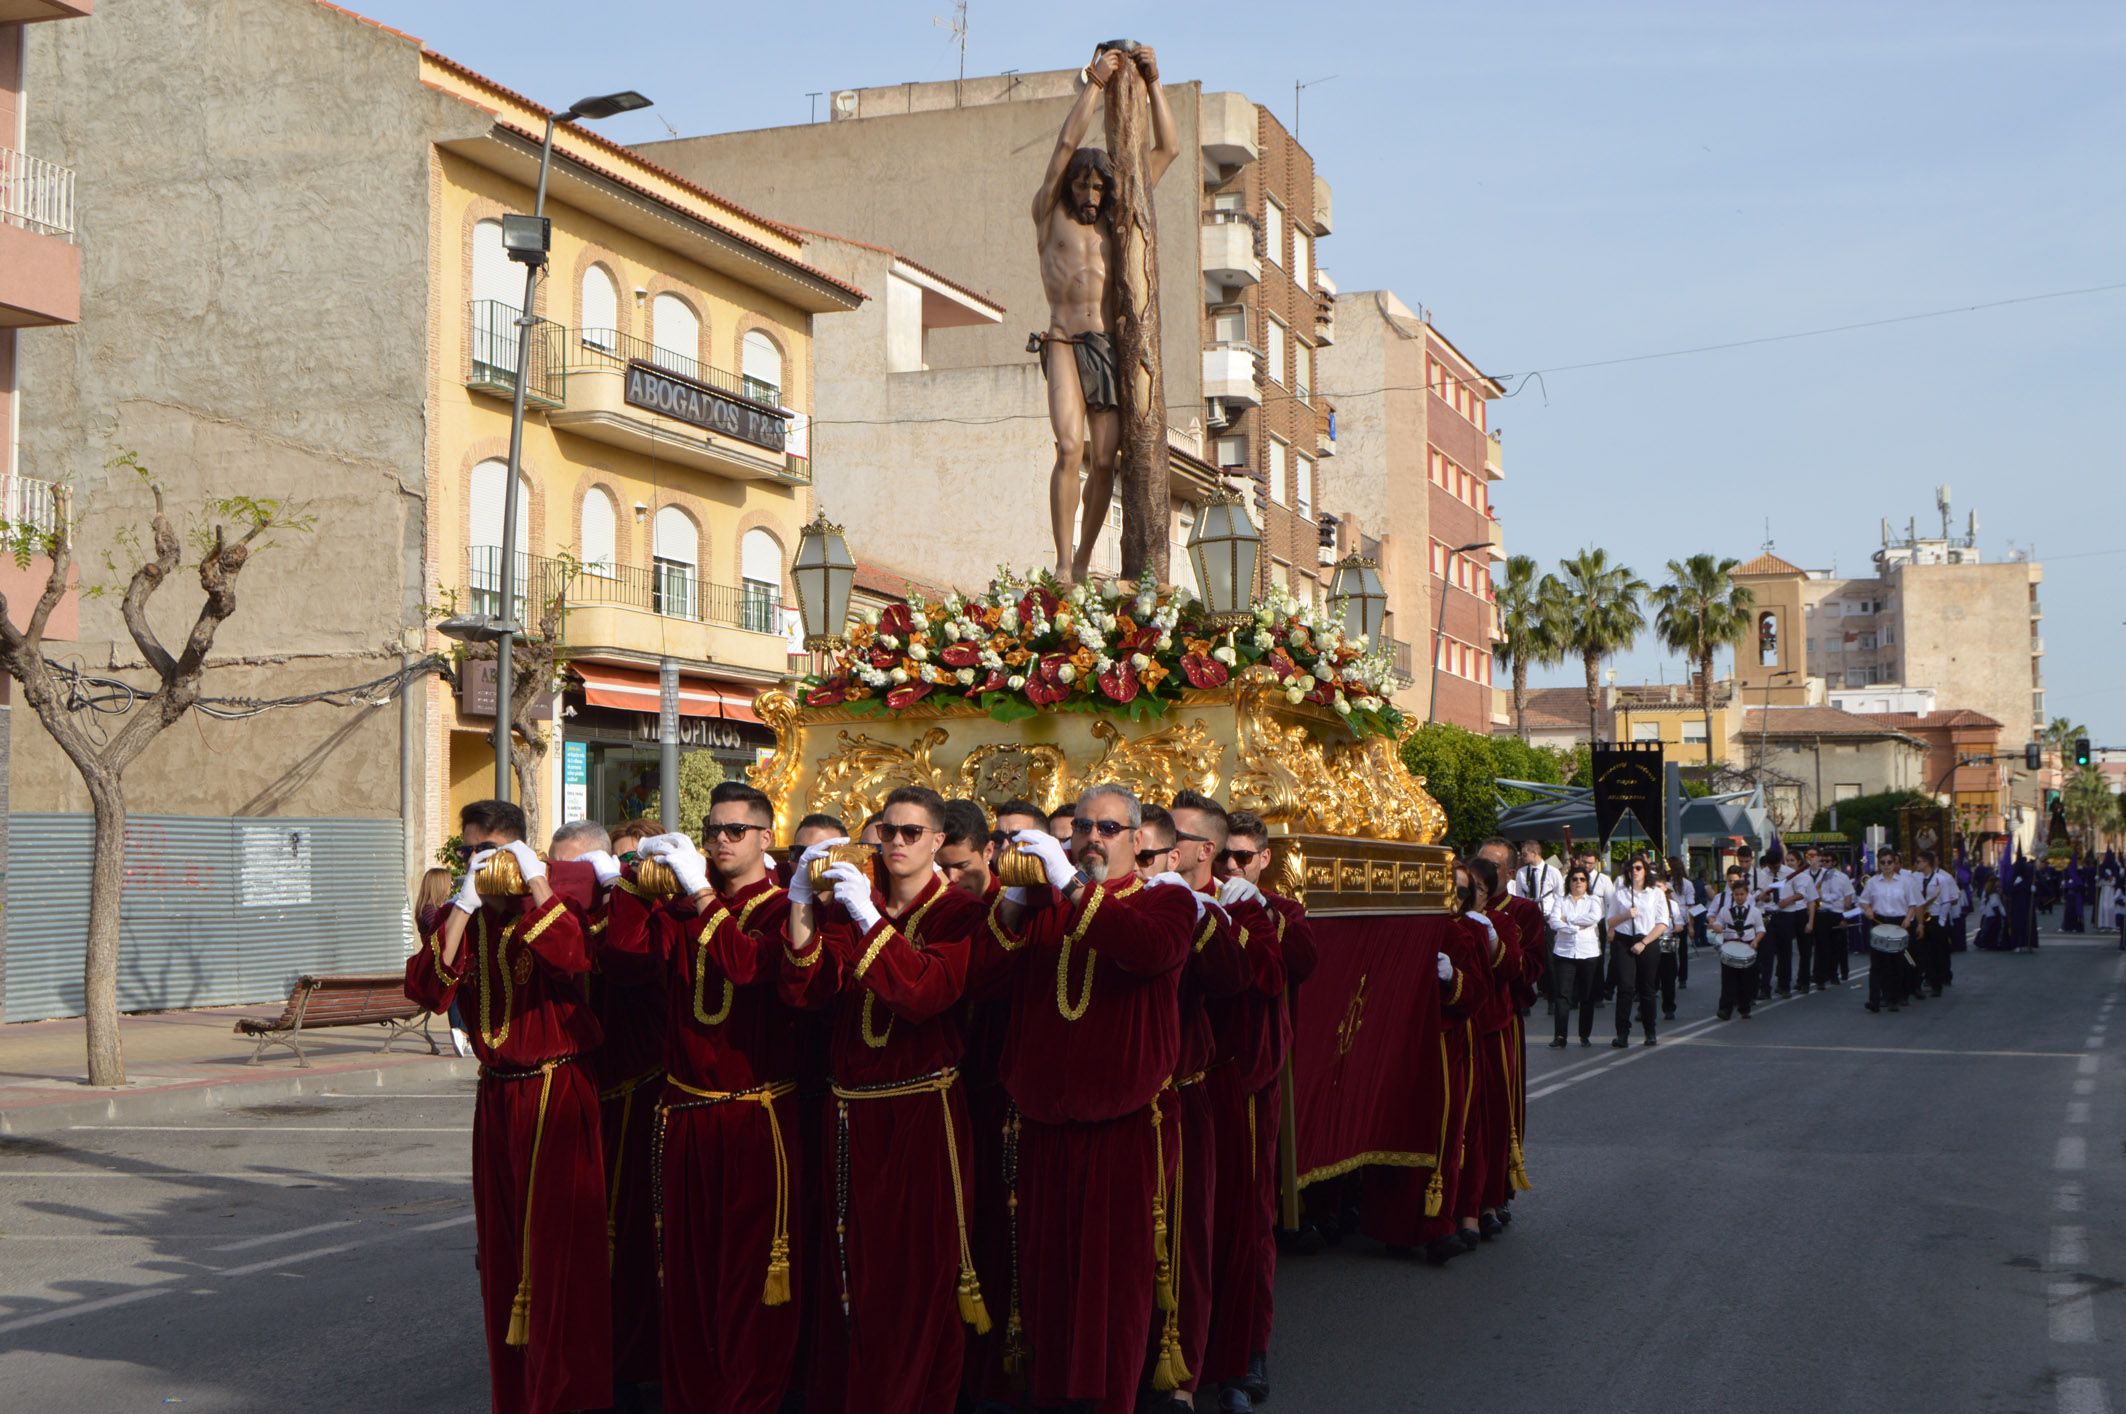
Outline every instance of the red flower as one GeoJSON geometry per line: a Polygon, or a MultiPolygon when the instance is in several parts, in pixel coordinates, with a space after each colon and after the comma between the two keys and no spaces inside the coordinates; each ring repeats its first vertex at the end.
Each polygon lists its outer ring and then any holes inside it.
{"type": "Polygon", "coordinates": [[[1201,689],[1212,689],[1226,684],[1229,679],[1228,669],[1223,663],[1208,655],[1192,653],[1184,656],[1181,661],[1182,672],[1192,686],[1201,689]]]}
{"type": "Polygon", "coordinates": [[[882,614],[878,627],[878,632],[905,639],[912,631],[912,612],[905,603],[894,603],[887,607],[882,614]]]}
{"type": "Polygon", "coordinates": [[[930,693],[933,685],[929,683],[913,682],[892,689],[887,693],[886,700],[887,706],[894,711],[906,708],[930,693]]]}
{"type": "Polygon", "coordinates": [[[1099,687],[1106,696],[1118,703],[1127,703],[1133,700],[1139,689],[1139,682],[1135,668],[1127,658],[1116,660],[1113,667],[1098,676],[1099,687]]]}
{"type": "Polygon", "coordinates": [[[807,694],[806,705],[814,707],[837,705],[847,700],[848,689],[846,682],[835,682],[820,685],[814,688],[807,694]]]}
{"type": "Polygon", "coordinates": [[[975,693],[980,694],[1000,690],[1006,685],[1007,675],[1000,670],[991,670],[983,680],[971,690],[975,693]]]}
{"type": "Polygon", "coordinates": [[[1040,680],[1052,685],[1068,688],[1061,676],[1061,669],[1069,663],[1069,655],[1061,653],[1051,653],[1038,658],[1036,675],[1040,680]]]}
{"type": "Polygon", "coordinates": [[[943,665],[956,669],[969,668],[975,666],[979,660],[979,652],[976,646],[962,642],[956,642],[941,649],[937,656],[943,665]]]}
{"type": "Polygon", "coordinates": [[[883,671],[898,666],[902,658],[898,651],[880,648],[871,650],[865,655],[873,668],[883,671]]]}
{"type": "Polygon", "coordinates": [[[1282,647],[1276,647],[1262,661],[1274,671],[1279,680],[1287,680],[1298,672],[1298,665],[1282,647]]]}
{"type": "Polygon", "coordinates": [[[1063,701],[1069,694],[1068,687],[1059,683],[1053,683],[1038,675],[1033,675],[1026,679],[1024,690],[1029,701],[1038,706],[1046,706],[1063,701]]]}
{"type": "Polygon", "coordinates": [[[1024,595],[1017,606],[1019,619],[1023,629],[1030,629],[1037,605],[1041,618],[1053,619],[1061,601],[1045,587],[1035,586],[1024,595]]]}

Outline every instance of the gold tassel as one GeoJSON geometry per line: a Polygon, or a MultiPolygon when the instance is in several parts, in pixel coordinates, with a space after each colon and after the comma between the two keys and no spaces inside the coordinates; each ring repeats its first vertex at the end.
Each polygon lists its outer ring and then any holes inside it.
{"type": "Polygon", "coordinates": [[[520,1281],[513,1300],[510,1320],[506,1336],[506,1345],[513,1347],[523,1347],[528,1344],[530,1287],[528,1275],[520,1281]]]}
{"type": "Polygon", "coordinates": [[[1169,1255],[1162,1115],[1157,1096],[1151,1101],[1151,1120],[1155,1144],[1155,1190],[1152,1209],[1155,1258],[1155,1291],[1158,1310],[1169,1313],[1178,1311],[1178,1296],[1175,1273],[1169,1255]]]}
{"type": "Polygon", "coordinates": [[[786,1238],[778,1237],[773,1240],[762,1296],[762,1305],[777,1306],[788,1304],[791,1299],[789,1245],[786,1238]]]}
{"type": "Polygon", "coordinates": [[[993,1323],[982,1296],[976,1274],[970,1269],[963,1269],[959,1279],[957,1293],[961,1318],[978,1336],[989,1334],[993,1328],[993,1323]]]}
{"type": "Polygon", "coordinates": [[[1016,1377],[1023,1372],[1025,1352],[1023,1327],[1018,1313],[1015,1308],[1008,1317],[1004,1341],[1003,1366],[1006,1375],[1016,1377]]]}
{"type": "Polygon", "coordinates": [[[1154,1367],[1153,1386],[1157,1391],[1176,1391],[1191,1377],[1180,1349],[1178,1326],[1178,1316],[1170,1313],[1163,1324],[1159,1355],[1154,1367]]]}
{"type": "Polygon", "coordinates": [[[1515,1191],[1531,1191],[1532,1185],[1527,1176],[1521,1145],[1517,1135],[1511,1138],[1510,1151],[1510,1172],[1511,1184],[1515,1191]]]}
{"type": "Polygon", "coordinates": [[[1425,1197],[1425,1216],[1429,1218],[1438,1216],[1444,1204],[1444,1190],[1443,1177],[1439,1168],[1435,1167],[1427,1185],[1425,1197]]]}

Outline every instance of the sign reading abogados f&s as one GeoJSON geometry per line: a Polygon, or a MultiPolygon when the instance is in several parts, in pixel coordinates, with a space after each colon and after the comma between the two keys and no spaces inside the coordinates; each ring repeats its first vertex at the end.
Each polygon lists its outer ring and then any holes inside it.
{"type": "Polygon", "coordinates": [[[780,413],[707,388],[701,384],[640,361],[629,362],[623,391],[625,403],[779,453],[785,450],[788,420],[780,413]]]}
{"type": "Polygon", "coordinates": [[[1665,813],[1663,809],[1663,754],[1659,743],[1595,744],[1592,748],[1593,793],[1598,827],[1605,842],[1616,833],[1627,813],[1633,818],[1640,834],[1649,839],[1658,853],[1665,849],[1665,813]]]}

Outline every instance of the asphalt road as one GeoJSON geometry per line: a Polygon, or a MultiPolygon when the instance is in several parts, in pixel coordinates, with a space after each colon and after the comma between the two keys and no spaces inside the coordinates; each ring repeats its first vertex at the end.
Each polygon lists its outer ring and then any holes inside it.
{"type": "MultiPolygon", "coordinates": [[[[2023,956],[1961,954],[1950,994],[1894,1016],[1864,1014],[1858,990],[1762,1006],[1750,1023],[1709,1021],[1717,977],[1706,965],[1656,1048],[1532,1048],[1528,1160],[1534,1184],[1509,1235],[1438,1271],[1358,1242],[1282,1264],[1271,1408],[1286,1411],[1823,1410],[2126,1411],[2126,1162],[2126,1077],[2110,1022],[2126,985],[2126,959],[2103,938],[2023,956]]],[[[468,1184],[469,1082],[428,1091],[334,1095],[227,1111],[189,1122],[0,1139],[0,1391],[16,1410],[476,1410],[486,1406],[468,1184]]]]}

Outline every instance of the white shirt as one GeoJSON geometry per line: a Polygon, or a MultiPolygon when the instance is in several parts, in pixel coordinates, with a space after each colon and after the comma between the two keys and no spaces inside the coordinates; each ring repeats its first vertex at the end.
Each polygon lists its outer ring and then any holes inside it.
{"type": "Polygon", "coordinates": [[[1850,915],[1855,911],[1857,897],[1850,878],[1840,869],[1833,866],[1825,869],[1818,883],[1818,896],[1822,910],[1850,915]]]}
{"type": "Polygon", "coordinates": [[[1951,921],[1958,911],[1962,895],[1954,875],[1938,868],[1932,874],[1920,878],[1920,888],[1928,915],[1938,922],[1951,921]]]}
{"type": "Polygon", "coordinates": [[[1816,896],[1816,887],[1807,870],[1803,868],[1783,873],[1778,886],[1778,911],[1785,913],[1802,913],[1816,896]]]}
{"type": "Polygon", "coordinates": [[[1780,876],[1774,869],[1762,864],[1755,866],[1753,873],[1753,900],[1768,910],[1776,908],[1780,876]]]}
{"type": "Polygon", "coordinates": [[[1734,901],[1731,893],[1726,900],[1709,907],[1707,915],[1709,929],[1729,941],[1746,942],[1761,941],[1765,928],[1762,912],[1753,901],[1745,901],[1743,918],[1738,923],[1734,916],[1734,901]]]}
{"type": "Polygon", "coordinates": [[[1608,903],[1606,916],[1613,935],[1625,934],[1643,938],[1668,921],[1667,900],[1658,888],[1650,887],[1635,892],[1627,885],[1618,885],[1608,903]]]}
{"type": "Polygon", "coordinates": [[[1609,902],[1616,889],[1616,884],[1612,877],[1604,873],[1597,872],[1589,877],[1589,894],[1602,902],[1606,919],[1609,902]]]}
{"type": "Polygon", "coordinates": [[[1546,916],[1553,933],[1553,953],[1560,957],[1577,960],[1592,959],[1601,956],[1597,925],[1605,915],[1602,901],[1589,894],[1576,897],[1565,895],[1552,897],[1546,910],[1546,916]]]}
{"type": "Polygon", "coordinates": [[[1894,878],[1880,874],[1870,878],[1860,894],[1860,901],[1864,908],[1872,909],[1876,921],[1882,923],[1903,923],[1907,913],[1919,900],[1912,887],[1910,875],[1901,871],[1894,878]]]}
{"type": "Polygon", "coordinates": [[[1536,864],[1523,863],[1516,868],[1508,885],[1508,893],[1513,896],[1531,899],[1547,910],[1550,901],[1564,894],[1563,877],[1557,866],[1547,861],[1536,864]]]}

